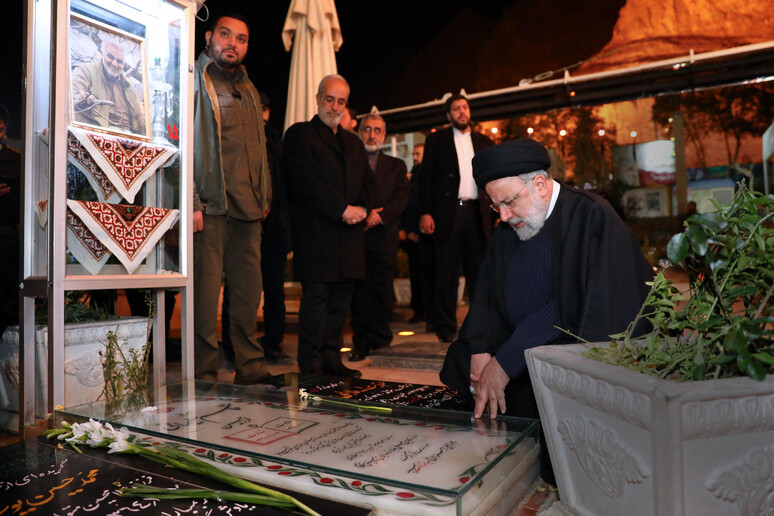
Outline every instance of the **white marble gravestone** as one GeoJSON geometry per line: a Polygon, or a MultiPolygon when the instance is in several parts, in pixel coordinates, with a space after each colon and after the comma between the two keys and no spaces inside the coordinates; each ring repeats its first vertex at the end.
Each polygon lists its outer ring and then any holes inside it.
{"type": "Polygon", "coordinates": [[[389,411],[340,404],[333,399],[303,403],[294,392],[273,392],[260,389],[199,382],[169,387],[155,403],[155,411],[136,409],[105,418],[103,401],[67,409],[57,414],[61,419],[94,418],[125,426],[148,440],[171,442],[198,457],[248,479],[322,497],[375,507],[375,514],[446,515],[509,514],[537,477],[537,421],[502,417],[494,421],[471,421],[469,413],[379,405],[389,411]]]}

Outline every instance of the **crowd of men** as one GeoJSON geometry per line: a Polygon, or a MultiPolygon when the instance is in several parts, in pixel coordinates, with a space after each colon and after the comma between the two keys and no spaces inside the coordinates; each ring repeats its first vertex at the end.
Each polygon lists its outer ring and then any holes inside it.
{"type": "Polygon", "coordinates": [[[282,139],[268,128],[269,99],[255,89],[242,63],[249,45],[249,22],[238,14],[216,18],[205,36],[207,45],[196,61],[195,82],[194,216],[195,358],[197,379],[215,380],[220,358],[219,345],[233,362],[237,383],[250,384],[265,380],[268,364],[293,362],[281,349],[285,316],[283,282],[287,253],[293,251],[293,276],[302,286],[299,320],[298,365],[302,373],[358,377],[359,371],[345,367],[341,362],[342,326],[350,313],[353,332],[352,362],[362,361],[372,350],[390,345],[395,257],[401,244],[409,256],[412,281],[413,322],[423,322],[444,341],[450,342],[456,333],[457,263],[463,263],[469,290],[473,289],[492,222],[485,193],[473,182],[471,160],[474,151],[494,144],[490,139],[472,131],[468,99],[454,95],[445,106],[453,128],[442,131],[414,149],[414,167],[409,175],[403,161],[381,152],[387,130],[383,117],[371,112],[359,119],[348,105],[349,85],[343,76],[332,74],[321,80],[315,99],[319,113],[310,120],[290,126],[282,139]],[[258,340],[255,317],[263,287],[265,334],[258,340]],[[221,342],[217,338],[218,291],[225,276],[221,342]]]}
{"type": "Polygon", "coordinates": [[[431,133],[414,151],[414,167],[409,175],[403,162],[381,152],[387,129],[384,119],[373,112],[358,119],[348,106],[350,88],[345,78],[335,74],[323,78],[316,93],[317,114],[310,120],[291,125],[282,139],[265,127],[269,109],[268,97],[257,92],[242,63],[249,45],[249,25],[240,14],[217,17],[205,35],[207,46],[197,59],[195,84],[194,217],[195,356],[197,378],[215,380],[219,357],[216,329],[220,283],[225,275],[223,342],[232,351],[237,383],[259,383],[268,374],[267,364],[293,362],[281,349],[285,315],[282,283],[287,252],[293,251],[293,275],[301,284],[297,360],[300,372],[358,378],[361,372],[342,365],[342,326],[350,313],[353,331],[352,362],[363,360],[374,349],[390,345],[392,333],[389,327],[395,257],[401,244],[408,254],[412,291],[413,322],[424,321],[442,342],[452,343],[441,377],[469,400],[477,418],[485,411],[536,416],[524,362],[525,348],[567,340],[559,326],[578,336],[600,338],[625,328],[644,298],[650,273],[633,234],[603,199],[556,182],[551,176],[547,150],[531,138],[498,145],[472,129],[469,99],[455,94],[444,103],[450,127],[431,133]],[[464,273],[471,309],[459,333],[456,317],[460,272],[464,273]],[[258,340],[255,317],[264,286],[265,336],[258,340]]]}

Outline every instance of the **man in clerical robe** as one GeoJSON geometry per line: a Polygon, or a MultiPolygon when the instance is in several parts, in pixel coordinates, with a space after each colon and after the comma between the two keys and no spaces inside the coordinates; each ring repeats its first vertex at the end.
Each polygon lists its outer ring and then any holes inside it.
{"type": "MultiPolygon", "coordinates": [[[[498,411],[508,415],[539,418],[523,352],[530,347],[576,341],[578,337],[591,341],[607,341],[610,335],[625,330],[638,312],[650,288],[645,283],[653,278],[653,272],[643,256],[636,237],[607,202],[597,195],[560,184],[550,177],[550,157],[542,145],[532,139],[519,139],[482,150],[473,158],[473,175],[479,187],[485,187],[501,220],[494,232],[486,253],[469,312],[461,328],[458,339],[449,348],[441,374],[442,381],[467,397],[477,419],[486,411],[495,419],[498,411]]],[[[543,478],[551,482],[550,466],[544,449],[543,478]]]]}

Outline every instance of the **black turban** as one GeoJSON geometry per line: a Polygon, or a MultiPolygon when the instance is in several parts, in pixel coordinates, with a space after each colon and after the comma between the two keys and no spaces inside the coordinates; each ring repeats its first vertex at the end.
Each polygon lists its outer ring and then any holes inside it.
{"type": "Polygon", "coordinates": [[[484,188],[487,183],[501,178],[515,176],[539,170],[549,170],[551,163],[547,150],[537,141],[527,138],[523,138],[506,142],[495,146],[489,147],[475,154],[472,163],[474,179],[479,187],[484,188]]]}

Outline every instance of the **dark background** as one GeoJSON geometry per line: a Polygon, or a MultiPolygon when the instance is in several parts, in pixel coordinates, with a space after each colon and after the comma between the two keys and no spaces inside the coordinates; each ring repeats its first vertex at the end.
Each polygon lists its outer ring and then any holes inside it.
{"type": "MultiPolygon", "coordinates": [[[[463,88],[470,93],[514,86],[522,79],[573,64],[592,56],[608,42],[624,0],[599,0],[591,3],[574,0],[397,0],[370,2],[358,0],[338,0],[336,4],[344,42],[337,55],[338,71],[348,79],[352,89],[350,102],[362,114],[373,106],[386,109],[427,102],[463,88]]],[[[283,123],[291,53],[285,50],[280,36],[291,0],[208,0],[205,4],[212,16],[229,12],[242,12],[251,22],[250,48],[245,63],[251,78],[258,88],[268,93],[272,102],[272,124],[280,128],[283,123]]],[[[2,8],[4,29],[0,32],[3,77],[0,83],[0,102],[8,108],[11,115],[8,131],[10,138],[19,138],[22,88],[22,17],[25,0],[5,0],[2,8]]],[[[207,23],[197,21],[197,54],[202,49],[207,23]]]]}

